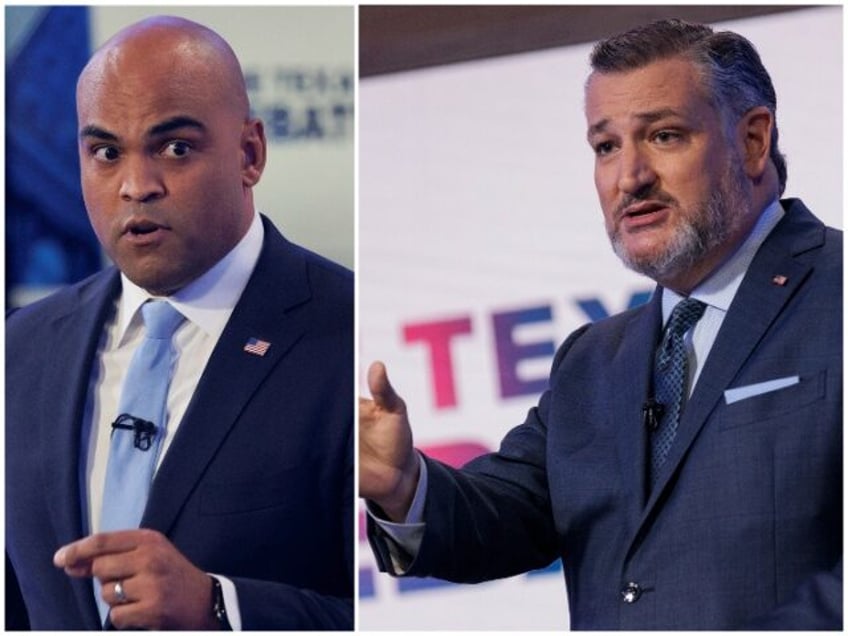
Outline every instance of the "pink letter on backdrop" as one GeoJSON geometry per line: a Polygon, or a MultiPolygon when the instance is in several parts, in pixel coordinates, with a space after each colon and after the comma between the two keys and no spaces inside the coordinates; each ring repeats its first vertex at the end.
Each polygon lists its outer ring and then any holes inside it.
{"type": "Polygon", "coordinates": [[[471,333],[471,320],[467,317],[451,320],[411,324],[404,326],[404,338],[407,343],[422,341],[429,347],[433,389],[436,408],[440,409],[453,407],[457,404],[451,347],[451,342],[454,336],[471,333]]]}

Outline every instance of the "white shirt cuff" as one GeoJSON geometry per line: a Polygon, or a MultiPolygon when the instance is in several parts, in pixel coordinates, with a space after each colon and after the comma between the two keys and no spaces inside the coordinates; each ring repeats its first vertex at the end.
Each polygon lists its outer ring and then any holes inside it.
{"type": "Polygon", "coordinates": [[[236,589],[234,583],[227,578],[220,575],[210,574],[219,581],[221,585],[224,604],[227,614],[227,618],[233,631],[241,631],[242,627],[239,604],[236,589]]]}
{"type": "Polygon", "coordinates": [[[395,543],[403,549],[406,554],[401,554],[391,542],[387,543],[394,567],[398,573],[404,573],[418,554],[426,525],[423,521],[424,505],[425,505],[428,475],[426,463],[420,453],[418,453],[420,470],[419,478],[413,500],[404,522],[397,523],[382,519],[376,516],[371,507],[370,503],[366,502],[367,511],[369,515],[395,543]]]}

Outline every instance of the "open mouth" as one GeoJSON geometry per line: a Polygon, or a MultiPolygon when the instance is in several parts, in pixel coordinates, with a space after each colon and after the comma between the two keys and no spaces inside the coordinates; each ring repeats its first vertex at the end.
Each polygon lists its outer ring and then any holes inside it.
{"type": "Polygon", "coordinates": [[[137,237],[149,235],[161,229],[166,229],[165,226],[146,219],[139,219],[137,220],[129,220],[124,226],[124,234],[128,234],[137,237]]]}
{"type": "Polygon", "coordinates": [[[168,226],[146,219],[135,218],[126,221],[123,227],[123,231],[122,235],[124,239],[129,241],[132,245],[139,247],[147,247],[159,244],[164,237],[165,232],[170,229],[168,226]]]}
{"type": "Polygon", "coordinates": [[[664,222],[668,218],[669,210],[668,205],[660,201],[642,201],[628,206],[623,209],[620,214],[619,221],[621,227],[629,231],[641,231],[647,229],[656,227],[664,222]]]}
{"type": "Polygon", "coordinates": [[[657,202],[643,202],[645,203],[640,203],[629,206],[623,211],[623,216],[627,217],[636,218],[649,215],[665,208],[664,204],[657,202]]]}
{"type": "Polygon", "coordinates": [[[639,210],[627,213],[627,216],[634,217],[639,217],[644,216],[653,212],[655,210],[653,209],[641,209],[643,210],[639,210]]]}
{"type": "Polygon", "coordinates": [[[142,235],[146,235],[151,233],[159,229],[159,226],[153,225],[140,225],[129,228],[130,233],[137,236],[142,235]]]}

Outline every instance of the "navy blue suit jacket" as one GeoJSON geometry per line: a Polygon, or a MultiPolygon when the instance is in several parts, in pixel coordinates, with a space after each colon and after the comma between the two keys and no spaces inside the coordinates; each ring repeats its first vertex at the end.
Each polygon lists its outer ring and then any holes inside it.
{"type": "MultiPolygon", "coordinates": [[[[353,629],[353,296],[352,273],[286,241],[266,219],[265,238],[259,261],[206,367],[175,438],[154,479],[141,526],[159,530],[200,569],[232,578],[236,586],[244,629],[353,629]],[[251,336],[272,343],[263,358],[242,351],[251,336]]],[[[95,353],[120,285],[119,273],[112,268],[9,316],[6,326],[6,546],[20,584],[33,629],[100,629],[89,579],[71,579],[51,564],[55,549],[84,535],[85,516],[82,511],[80,454],[82,415],[95,353]]]]}
{"type": "MultiPolygon", "coordinates": [[[[498,453],[479,458],[458,471],[428,459],[429,482],[425,510],[426,532],[410,572],[467,583],[512,575],[563,559],[573,629],[842,629],[842,241],[841,232],[826,228],[797,200],[783,201],[787,214],[759,249],[729,310],[685,411],[670,455],[650,494],[646,485],[647,435],[640,408],[650,394],[651,362],[662,324],[659,294],[647,305],[579,329],[562,345],[554,361],[549,388],[521,425],[507,434],[498,453]],[[799,375],[798,384],[727,404],[724,390],[799,375]]],[[[371,525],[372,544],[383,569],[392,570],[383,532],[371,525]]]]}

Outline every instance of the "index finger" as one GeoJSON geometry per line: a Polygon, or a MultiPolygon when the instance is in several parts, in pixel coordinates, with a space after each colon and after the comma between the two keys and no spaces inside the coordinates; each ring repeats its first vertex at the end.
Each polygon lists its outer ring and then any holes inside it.
{"type": "Polygon", "coordinates": [[[103,555],[127,552],[136,548],[139,543],[139,530],[124,530],[122,531],[108,532],[93,534],[63,546],[58,549],[53,558],[54,565],[79,575],[90,575],[91,560],[103,555]]]}

